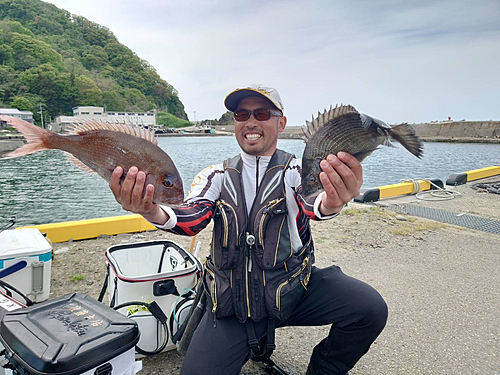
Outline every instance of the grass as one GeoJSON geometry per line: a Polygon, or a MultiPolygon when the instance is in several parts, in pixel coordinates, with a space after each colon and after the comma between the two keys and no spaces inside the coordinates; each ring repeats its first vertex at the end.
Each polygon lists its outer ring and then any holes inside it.
{"type": "Polygon", "coordinates": [[[73,275],[70,279],[70,281],[75,282],[83,281],[85,278],[85,276],[80,274],[75,274],[77,275],[73,275]]]}
{"type": "MultiPolygon", "coordinates": [[[[410,216],[404,215],[407,221],[401,221],[396,219],[397,216],[402,214],[379,208],[365,208],[361,209],[355,208],[347,209],[343,214],[348,216],[355,217],[368,214],[381,219],[391,219],[391,223],[395,226],[389,231],[394,234],[404,236],[408,236],[417,232],[427,231],[445,227],[445,224],[439,222],[428,220],[420,220],[417,218],[410,216]]],[[[355,222],[350,225],[360,224],[359,222],[355,222]]]]}
{"type": "Polygon", "coordinates": [[[426,231],[443,228],[446,225],[439,222],[431,221],[419,221],[413,220],[413,222],[406,222],[398,223],[398,227],[389,231],[397,235],[406,236],[422,231],[426,231]]]}

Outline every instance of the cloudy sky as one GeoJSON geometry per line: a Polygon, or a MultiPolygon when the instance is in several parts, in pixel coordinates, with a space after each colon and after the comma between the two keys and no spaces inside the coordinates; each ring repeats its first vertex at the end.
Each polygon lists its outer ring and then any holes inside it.
{"type": "Polygon", "coordinates": [[[191,120],[219,118],[225,111],[222,100],[231,89],[257,83],[277,88],[283,100],[289,125],[301,125],[315,113],[337,103],[351,103],[360,111],[391,123],[406,122],[414,123],[444,120],[449,116],[455,120],[500,120],[500,0],[427,0],[411,1],[389,0],[278,0],[274,1],[252,0],[84,0],[48,0],[53,4],[109,28],[122,43],[156,68],[160,76],[176,88],[191,120]]]}

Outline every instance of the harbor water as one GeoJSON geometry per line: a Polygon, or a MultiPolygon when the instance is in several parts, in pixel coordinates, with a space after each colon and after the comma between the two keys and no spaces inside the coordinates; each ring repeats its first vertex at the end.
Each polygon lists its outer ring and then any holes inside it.
{"type": "MultiPolygon", "coordinates": [[[[11,216],[17,216],[17,225],[32,225],[122,215],[127,214],[116,202],[106,182],[96,174],[91,174],[80,171],[71,164],[62,152],[55,150],[49,150],[19,158],[0,160],[0,226],[7,222],[11,216]]],[[[363,162],[364,182],[363,188],[367,188],[396,183],[406,179],[441,179],[444,183],[451,174],[500,164],[500,144],[466,143],[432,143],[424,144],[424,158],[418,159],[397,144],[395,148],[381,147],[363,162]]],[[[228,136],[212,137],[169,137],[159,138],[159,144],[170,156],[176,165],[183,180],[186,194],[189,190],[191,182],[197,173],[209,165],[221,162],[226,158],[236,155],[240,151],[235,138],[228,136]]],[[[305,144],[300,140],[287,140],[279,140],[278,147],[294,154],[299,158],[302,154],[305,144]]]]}

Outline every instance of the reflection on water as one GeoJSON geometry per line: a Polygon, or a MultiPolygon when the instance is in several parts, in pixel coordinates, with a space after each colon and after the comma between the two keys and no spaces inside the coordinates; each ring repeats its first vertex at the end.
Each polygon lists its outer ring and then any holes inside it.
{"type": "MultiPolygon", "coordinates": [[[[0,226],[13,215],[17,216],[19,225],[29,225],[122,215],[127,214],[115,201],[106,181],[97,175],[83,172],[74,167],[60,151],[50,150],[15,159],[0,160],[0,226]]],[[[426,143],[424,147],[424,158],[418,159],[401,147],[393,148],[384,147],[376,151],[363,162],[364,174],[364,188],[400,182],[401,179],[420,178],[438,178],[445,181],[450,174],[500,164],[500,145],[492,144],[426,143]]],[[[159,144],[172,158],[182,177],[186,194],[195,175],[206,166],[216,163],[239,152],[239,148],[234,137],[165,137],[159,139],[159,144]]],[[[301,157],[305,144],[300,140],[280,140],[278,146],[301,157]]]]}

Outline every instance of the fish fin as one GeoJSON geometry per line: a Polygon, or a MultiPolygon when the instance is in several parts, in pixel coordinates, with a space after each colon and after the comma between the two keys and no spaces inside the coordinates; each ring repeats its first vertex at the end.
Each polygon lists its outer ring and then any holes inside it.
{"type": "Polygon", "coordinates": [[[391,141],[390,137],[387,137],[383,143],[381,143],[385,146],[393,148],[397,148],[398,147],[394,145],[391,141]]]}
{"type": "Polygon", "coordinates": [[[97,173],[89,167],[80,160],[73,155],[68,153],[67,154],[68,160],[73,164],[79,169],[85,172],[90,173],[97,173]]]}
{"type": "Polygon", "coordinates": [[[353,154],[352,156],[353,156],[360,162],[361,162],[367,157],[371,155],[373,151],[377,150],[379,148],[377,148],[374,150],[366,151],[353,154]]]}
{"type": "Polygon", "coordinates": [[[312,121],[306,121],[306,126],[301,128],[303,131],[306,138],[305,139],[306,141],[312,137],[321,127],[335,118],[346,114],[353,113],[359,113],[353,106],[349,105],[345,105],[341,104],[334,107],[334,109],[331,105],[329,110],[326,110],[322,113],[318,112],[318,116],[315,118],[313,114],[312,121]]]}
{"type": "MultiPolygon", "coordinates": [[[[382,120],[376,119],[368,115],[361,113],[360,115],[362,123],[364,129],[369,129],[370,127],[374,127],[381,128],[380,130],[387,129],[391,127],[390,126],[382,120]]],[[[378,132],[381,133],[380,131],[378,132]]]]}
{"type": "Polygon", "coordinates": [[[157,140],[155,136],[154,132],[136,126],[119,123],[104,122],[93,120],[83,120],[83,121],[76,123],[72,125],[67,128],[66,134],[71,135],[79,135],[85,132],[94,130],[98,130],[102,129],[107,130],[125,133],[131,135],[144,139],[156,145],[157,145],[157,140]]]}
{"type": "Polygon", "coordinates": [[[22,134],[28,143],[25,145],[5,155],[4,159],[15,158],[51,148],[47,143],[48,137],[54,133],[32,124],[21,119],[8,116],[0,116],[0,120],[6,121],[8,125],[13,127],[22,134]]]}
{"type": "Polygon", "coordinates": [[[400,143],[410,152],[417,157],[420,158],[423,156],[423,143],[420,138],[416,135],[415,130],[408,123],[404,123],[392,127],[387,129],[390,136],[400,143]]]}

